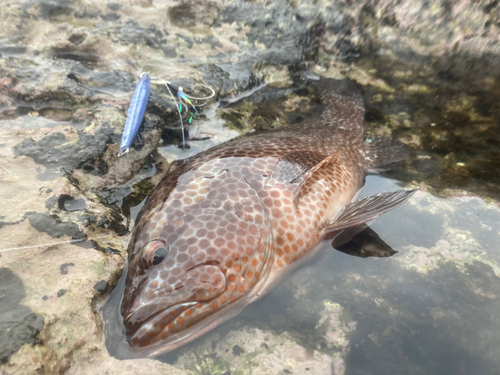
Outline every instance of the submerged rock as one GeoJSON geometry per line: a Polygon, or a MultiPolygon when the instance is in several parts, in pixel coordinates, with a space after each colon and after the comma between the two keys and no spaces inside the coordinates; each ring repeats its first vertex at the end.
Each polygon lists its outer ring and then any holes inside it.
{"type": "Polygon", "coordinates": [[[344,372],[333,372],[333,361],[328,355],[315,351],[309,351],[299,345],[286,333],[278,335],[255,328],[243,328],[236,331],[232,331],[223,337],[206,339],[205,344],[200,346],[194,351],[187,352],[179,357],[175,365],[186,370],[196,373],[224,374],[228,372],[242,374],[251,374],[256,372],[270,375],[287,373],[340,374],[344,372]]]}

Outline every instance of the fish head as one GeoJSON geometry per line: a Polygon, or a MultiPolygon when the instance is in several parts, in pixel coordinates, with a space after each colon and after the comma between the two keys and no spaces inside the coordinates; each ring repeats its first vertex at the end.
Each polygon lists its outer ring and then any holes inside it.
{"type": "Polygon", "coordinates": [[[204,199],[189,200],[184,198],[190,197],[189,187],[180,194],[181,205],[174,190],[169,199],[159,208],[152,204],[146,209],[137,226],[128,249],[129,255],[125,289],[121,307],[121,313],[126,333],[127,346],[135,352],[149,356],[172,350],[201,335],[221,322],[237,314],[249,301],[269,262],[268,248],[266,241],[268,234],[262,206],[255,191],[241,180],[226,178],[223,184],[214,184],[216,179],[212,176],[207,187],[214,187],[200,191],[204,199]],[[183,204],[197,200],[196,204],[183,204]]]}
{"type": "Polygon", "coordinates": [[[187,327],[192,325],[197,318],[199,309],[222,294],[226,287],[226,277],[219,262],[215,261],[196,262],[195,258],[185,253],[179,254],[175,259],[173,254],[181,253],[165,239],[156,238],[142,246],[131,263],[122,308],[122,313],[129,343],[132,347],[147,347],[169,337],[187,327]]]}

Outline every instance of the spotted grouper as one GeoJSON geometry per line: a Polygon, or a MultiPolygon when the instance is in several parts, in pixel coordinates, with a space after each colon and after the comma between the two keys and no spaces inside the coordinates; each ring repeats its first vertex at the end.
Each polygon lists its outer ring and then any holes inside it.
{"type": "Polygon", "coordinates": [[[405,158],[408,147],[386,138],[363,138],[364,107],[361,95],[352,81],[321,78],[312,83],[325,108],[321,115],[290,127],[224,143],[191,159],[166,176],[158,185],[148,200],[137,223],[128,248],[128,266],[121,308],[125,337],[119,347],[123,357],[139,357],[154,356],[177,348],[191,341],[238,314],[244,307],[262,297],[290,272],[325,248],[321,243],[326,239],[346,243],[367,222],[403,203],[411,197],[413,190],[382,193],[358,200],[353,200],[363,185],[366,172],[405,158]]]}

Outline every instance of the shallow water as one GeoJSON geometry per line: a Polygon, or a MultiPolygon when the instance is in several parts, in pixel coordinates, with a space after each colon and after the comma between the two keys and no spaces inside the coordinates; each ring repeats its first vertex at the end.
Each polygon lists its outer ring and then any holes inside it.
{"type": "MultiPolygon", "coordinates": [[[[279,286],[259,301],[246,308],[240,315],[191,343],[157,359],[181,367],[189,367],[194,358],[202,373],[225,369],[263,369],[256,356],[280,361],[279,355],[274,355],[270,342],[278,341],[280,345],[287,345],[287,341],[298,343],[310,353],[326,353],[336,358],[333,365],[345,368],[345,374],[384,374],[390,373],[413,374],[468,374],[478,371],[482,374],[495,374],[500,365],[497,354],[500,346],[500,311],[498,307],[500,283],[498,262],[500,258],[500,210],[496,204],[489,204],[479,198],[437,198],[426,192],[418,192],[410,202],[377,219],[371,226],[397,253],[389,258],[363,258],[343,254],[325,243],[325,252],[289,277],[279,286]],[[208,358],[217,358],[216,363],[208,358]]],[[[369,175],[360,196],[366,196],[376,192],[397,190],[401,188],[395,180],[369,175]]],[[[288,354],[300,355],[300,350],[292,349],[288,354]]],[[[317,361],[309,368],[320,368],[317,361]]]]}
{"type": "Polygon", "coordinates": [[[179,148],[180,140],[174,144],[165,144],[158,147],[158,151],[167,161],[171,162],[175,160],[184,159],[191,157],[201,152],[209,149],[217,145],[237,137],[241,134],[235,130],[229,129],[225,127],[226,121],[216,117],[216,110],[219,105],[214,105],[213,108],[209,108],[203,112],[203,118],[193,123],[189,128],[186,141],[187,145],[186,149],[179,148]]]}

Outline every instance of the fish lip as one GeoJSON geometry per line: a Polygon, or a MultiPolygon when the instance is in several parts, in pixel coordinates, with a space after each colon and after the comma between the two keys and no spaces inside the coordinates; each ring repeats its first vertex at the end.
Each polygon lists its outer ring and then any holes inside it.
{"type": "MultiPolygon", "coordinates": [[[[160,315],[166,313],[166,311],[170,309],[174,309],[180,305],[185,305],[187,304],[194,305],[198,302],[180,302],[171,304],[165,303],[166,306],[160,305],[157,312],[153,313],[141,322],[136,329],[133,329],[127,325],[128,321],[135,315],[139,314],[145,308],[146,308],[155,302],[153,300],[149,300],[138,308],[134,311],[129,313],[126,317],[123,318],[123,323],[125,327],[127,333],[127,337],[133,338],[140,329],[143,326],[160,315]]],[[[163,289],[157,288],[149,293],[147,297],[148,298],[154,293],[163,289]]],[[[169,323],[177,318],[183,312],[180,312],[179,315],[175,316],[169,323]]]]}
{"type": "MultiPolygon", "coordinates": [[[[138,328],[131,335],[127,335],[130,341],[134,339],[137,333],[142,327],[144,325],[150,323],[154,319],[160,316],[164,316],[170,313],[169,309],[174,309],[180,305],[184,305],[185,309],[183,310],[177,315],[168,321],[166,324],[168,324],[173,321],[179,316],[186,310],[191,307],[196,305],[197,302],[182,302],[175,304],[171,305],[164,309],[162,309],[156,313],[152,315],[142,322],[138,328]]],[[[157,336],[155,338],[163,332],[159,331],[157,336]]],[[[135,346],[128,344],[132,347],[139,347],[135,346]]]]}

